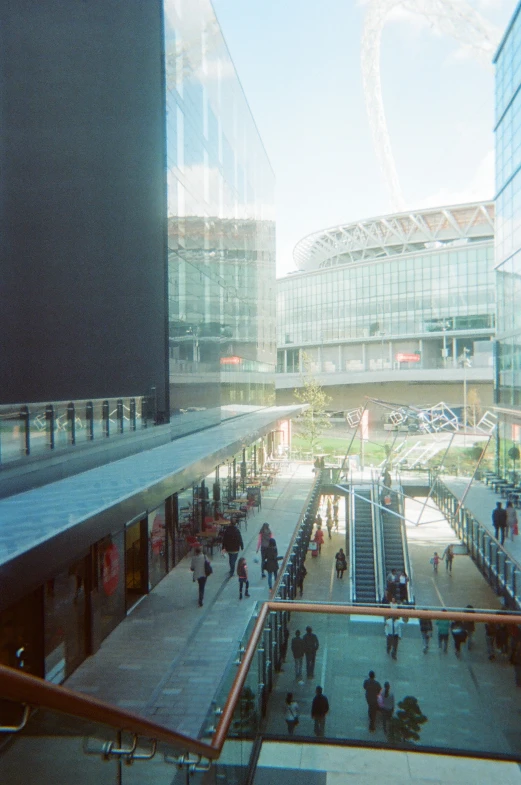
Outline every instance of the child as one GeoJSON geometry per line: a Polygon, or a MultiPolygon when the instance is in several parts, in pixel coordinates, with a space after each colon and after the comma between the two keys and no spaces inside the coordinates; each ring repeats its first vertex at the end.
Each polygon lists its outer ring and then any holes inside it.
{"type": "Polygon", "coordinates": [[[243,588],[245,588],[245,597],[250,597],[249,592],[248,570],[246,560],[244,557],[241,557],[238,562],[237,568],[237,572],[239,583],[239,599],[242,599],[243,593],[243,588]]]}
{"type": "Polygon", "coordinates": [[[440,560],[440,558],[437,552],[434,552],[434,556],[431,560],[431,564],[433,564],[433,568],[435,573],[439,572],[438,571],[438,567],[440,560]]]}

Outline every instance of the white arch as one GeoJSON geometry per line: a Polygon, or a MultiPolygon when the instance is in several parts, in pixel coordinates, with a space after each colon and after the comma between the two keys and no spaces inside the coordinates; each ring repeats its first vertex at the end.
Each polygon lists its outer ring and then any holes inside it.
{"type": "Polygon", "coordinates": [[[485,19],[465,0],[370,0],[367,6],[362,39],[361,54],[362,75],[365,99],[373,143],[379,164],[391,197],[392,210],[405,210],[405,201],[401,188],[392,149],[385,115],[380,76],[380,61],[381,39],[386,20],[395,8],[401,7],[411,13],[421,15],[427,19],[432,27],[440,33],[451,37],[470,49],[473,55],[490,65],[493,53],[500,39],[500,31],[485,19]]]}

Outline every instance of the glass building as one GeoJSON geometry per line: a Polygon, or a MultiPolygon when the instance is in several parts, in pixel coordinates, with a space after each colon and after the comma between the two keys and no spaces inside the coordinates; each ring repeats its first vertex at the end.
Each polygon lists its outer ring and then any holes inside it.
{"type": "Polygon", "coordinates": [[[496,401],[499,417],[499,436],[497,444],[498,469],[503,472],[513,467],[509,452],[513,446],[521,441],[521,188],[521,8],[519,4],[495,57],[496,71],[496,259],[497,291],[497,334],[496,401]]]}
{"type": "Polygon", "coordinates": [[[193,429],[192,420],[199,426],[274,402],[275,330],[275,262],[274,175],[209,0],[184,3],[165,1],[168,225],[168,313],[171,411],[175,418],[175,430],[193,429]]]}
{"type": "Polygon", "coordinates": [[[427,384],[427,400],[450,398],[451,403],[461,402],[461,384],[464,374],[478,386],[482,402],[492,401],[492,338],[495,332],[495,298],[493,264],[494,212],[493,203],[477,203],[388,216],[316,232],[298,243],[293,254],[298,271],[278,281],[277,390],[295,387],[294,374],[302,372],[304,353],[309,358],[312,371],[321,375],[321,382],[332,387],[333,408],[343,409],[347,386],[375,382],[393,385],[395,393],[410,399],[405,387],[410,381],[427,384]],[[432,383],[441,386],[435,392],[432,383]]]}

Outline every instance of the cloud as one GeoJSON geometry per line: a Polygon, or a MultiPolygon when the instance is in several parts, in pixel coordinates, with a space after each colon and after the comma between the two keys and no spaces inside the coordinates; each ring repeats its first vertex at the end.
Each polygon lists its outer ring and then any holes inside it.
{"type": "Polygon", "coordinates": [[[493,199],[495,192],[495,149],[490,149],[481,160],[471,181],[461,189],[448,189],[444,188],[432,193],[424,198],[415,199],[414,204],[408,205],[409,209],[414,209],[462,204],[478,201],[484,201],[493,199]]]}

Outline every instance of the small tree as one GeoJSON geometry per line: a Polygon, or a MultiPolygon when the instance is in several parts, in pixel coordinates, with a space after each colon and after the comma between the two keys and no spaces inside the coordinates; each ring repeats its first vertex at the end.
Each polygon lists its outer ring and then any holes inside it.
{"type": "Polygon", "coordinates": [[[471,388],[468,393],[467,400],[467,410],[464,414],[466,423],[470,424],[475,429],[481,417],[482,413],[480,396],[476,388],[471,388]]]}
{"type": "Polygon", "coordinates": [[[302,354],[305,371],[303,375],[303,388],[294,390],[295,398],[300,402],[307,405],[306,410],[302,412],[297,419],[299,426],[299,431],[304,439],[308,442],[310,449],[313,454],[317,452],[319,447],[319,440],[324,431],[332,427],[326,408],[332,399],[325,392],[311,372],[311,364],[309,356],[304,353],[302,354]]]}
{"type": "Polygon", "coordinates": [[[516,481],[516,461],[520,460],[521,454],[519,448],[515,445],[508,450],[508,456],[513,462],[513,474],[514,474],[513,478],[514,484],[516,481]]]}
{"type": "Polygon", "coordinates": [[[419,707],[417,699],[412,696],[406,696],[398,705],[399,709],[390,721],[389,739],[394,742],[417,742],[420,738],[420,730],[422,725],[428,721],[427,717],[423,715],[419,707]]]}

